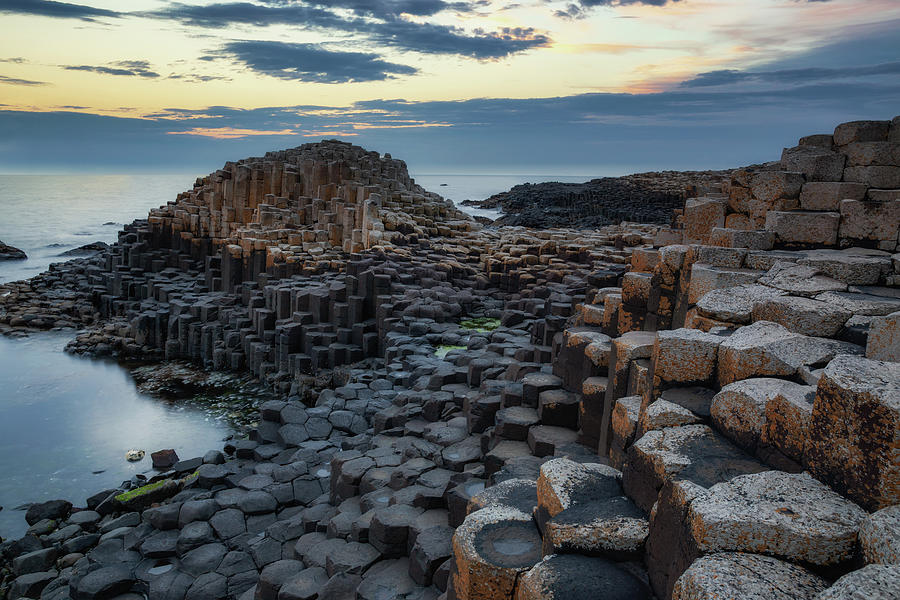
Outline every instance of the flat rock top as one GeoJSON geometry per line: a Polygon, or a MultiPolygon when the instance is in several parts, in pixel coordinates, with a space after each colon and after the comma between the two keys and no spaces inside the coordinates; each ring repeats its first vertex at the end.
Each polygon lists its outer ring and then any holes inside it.
{"type": "Polygon", "coordinates": [[[744,600],[811,600],[828,585],[825,580],[801,567],[771,557],[744,553],[717,553],[698,558],[676,581],[673,591],[672,600],[694,600],[702,598],[732,598],[744,600]]]}
{"type": "Polygon", "coordinates": [[[832,586],[816,597],[816,600],[897,600],[900,596],[900,565],[869,565],[863,568],[845,575],[836,581],[832,586]]]}
{"type": "Polygon", "coordinates": [[[546,557],[527,572],[522,575],[517,598],[538,599],[602,598],[612,600],[649,600],[652,596],[648,587],[619,564],[609,560],[597,557],[590,557],[574,554],[560,554],[546,557]]]}
{"type": "Polygon", "coordinates": [[[854,552],[858,531],[867,514],[863,509],[842,497],[806,473],[790,474],[779,471],[768,471],[735,477],[729,481],[712,486],[707,493],[696,497],[690,507],[689,518],[692,534],[700,548],[708,551],[745,550],[764,552],[817,564],[835,564],[850,557],[854,552]]]}
{"type": "Polygon", "coordinates": [[[766,467],[743,452],[709,427],[700,424],[666,428],[649,432],[634,444],[636,450],[649,455],[657,463],[657,467],[676,479],[689,481],[707,488],[736,476],[766,470],[766,467]]]}
{"type": "Polygon", "coordinates": [[[896,410],[900,410],[900,363],[870,360],[860,356],[839,355],[826,366],[823,374],[832,384],[844,390],[857,394],[863,394],[879,398],[881,402],[888,403],[896,410]]]}

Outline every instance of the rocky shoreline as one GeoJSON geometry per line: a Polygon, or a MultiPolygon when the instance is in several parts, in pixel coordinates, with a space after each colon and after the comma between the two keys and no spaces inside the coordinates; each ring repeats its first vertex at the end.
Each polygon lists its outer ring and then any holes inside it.
{"type": "Polygon", "coordinates": [[[537,228],[559,227],[594,228],[619,223],[623,221],[646,223],[668,224],[672,222],[673,210],[682,207],[686,198],[698,196],[703,190],[723,185],[734,170],[716,171],[670,171],[641,173],[617,177],[598,178],[582,183],[568,183],[550,182],[519,185],[482,201],[466,201],[464,204],[486,209],[501,209],[504,214],[492,224],[500,226],[519,226],[537,228]]]}
{"type": "Polygon", "coordinates": [[[77,507],[57,499],[28,509],[29,534],[1,545],[0,598],[241,599],[530,599],[587,597],[679,599],[744,598],[806,599],[895,598],[900,576],[900,468],[895,450],[900,428],[900,166],[900,119],[840,124],[831,135],[806,137],[774,163],[736,171],[700,186],[674,210],[671,225],[624,222],[595,229],[483,227],[409,178],[404,162],[332,140],[226,164],[171,202],[125,228],[109,250],[57,265],[30,281],[0,285],[0,330],[7,333],[62,327],[86,328],[69,349],[89,354],[191,361],[206,368],[248,373],[282,398],[264,403],[249,437],[161,469],[146,484],[99,492],[77,507]]]}

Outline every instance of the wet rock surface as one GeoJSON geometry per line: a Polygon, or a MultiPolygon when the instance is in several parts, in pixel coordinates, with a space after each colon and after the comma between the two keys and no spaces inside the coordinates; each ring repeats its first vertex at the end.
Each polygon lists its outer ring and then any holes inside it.
{"type": "Polygon", "coordinates": [[[0,241],[0,261],[7,260],[22,260],[27,258],[27,255],[21,250],[12,246],[10,246],[0,241]]]}

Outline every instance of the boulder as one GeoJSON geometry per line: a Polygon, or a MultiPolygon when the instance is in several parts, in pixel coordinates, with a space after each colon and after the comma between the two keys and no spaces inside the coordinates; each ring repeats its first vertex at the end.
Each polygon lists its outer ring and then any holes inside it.
{"type": "Polygon", "coordinates": [[[868,331],[866,351],[866,357],[870,359],[884,361],[900,362],[900,311],[881,317],[877,317],[873,319],[868,331]]]}
{"type": "Polygon", "coordinates": [[[897,591],[900,578],[900,565],[869,565],[847,574],[840,578],[830,587],[817,596],[815,600],[896,600],[900,595],[897,591]]]}
{"type": "Polygon", "coordinates": [[[791,561],[827,567],[840,565],[851,560],[856,550],[858,533],[866,514],[859,506],[843,498],[808,474],[788,474],[777,470],[733,477],[730,481],[717,484],[695,498],[690,505],[688,517],[692,539],[699,552],[706,554],[727,551],[749,552],[779,557],[791,561]]]}
{"type": "Polygon", "coordinates": [[[828,364],[819,381],[809,427],[809,439],[805,455],[807,468],[818,478],[870,511],[900,503],[900,470],[895,451],[900,441],[900,363],[877,361],[857,356],[840,355],[828,364]]]}
{"type": "Polygon", "coordinates": [[[868,516],[861,526],[859,534],[859,540],[864,560],[869,563],[900,565],[900,505],[894,505],[880,510],[868,516]]]}
{"type": "Polygon", "coordinates": [[[658,390],[667,384],[699,383],[712,379],[715,373],[718,349],[724,338],[693,329],[678,329],[673,331],[659,331],[655,341],[652,357],[654,389],[658,390]]]}
{"type": "Polygon", "coordinates": [[[706,600],[731,598],[745,600],[814,600],[828,585],[826,580],[802,567],[772,557],[738,552],[724,552],[700,557],[676,580],[671,600],[706,600]]]}
{"type": "MultiPolygon", "coordinates": [[[[702,316],[721,321],[740,324],[747,324],[751,322],[752,309],[756,303],[781,296],[787,292],[765,285],[751,284],[744,284],[735,287],[713,290],[706,294],[698,301],[696,306],[697,310],[702,316]]],[[[842,289],[846,289],[845,285],[842,289]]]]}
{"type": "Polygon", "coordinates": [[[515,600],[558,600],[595,597],[611,600],[649,600],[653,597],[648,586],[621,565],[605,559],[574,555],[555,555],[546,557],[533,567],[521,575],[516,587],[515,600]]]}
{"type": "Polygon", "coordinates": [[[713,399],[710,410],[712,421],[716,428],[739,446],[751,453],[756,452],[762,433],[766,426],[767,404],[778,396],[794,398],[796,403],[807,401],[814,395],[815,390],[810,387],[775,378],[751,378],[726,385],[713,399]]]}
{"type": "Polygon", "coordinates": [[[11,260],[22,260],[27,258],[26,253],[19,249],[8,245],[0,241],[0,261],[11,260]]]}
{"type": "Polygon", "coordinates": [[[667,428],[648,432],[628,448],[628,458],[623,475],[623,487],[626,494],[645,512],[650,512],[664,483],[673,479],[690,481],[704,487],[729,479],[737,474],[758,472],[765,469],[763,465],[741,451],[707,426],[698,424],[667,428]]]}
{"type": "Polygon", "coordinates": [[[504,507],[490,507],[470,514],[454,533],[452,544],[454,562],[451,574],[451,584],[457,598],[461,600],[495,600],[499,598],[512,598],[519,576],[542,559],[542,541],[531,516],[515,509],[504,507]]]}
{"type": "Polygon", "coordinates": [[[724,386],[732,382],[753,377],[791,377],[803,366],[824,364],[839,354],[863,354],[862,348],[853,344],[822,338],[804,336],[790,331],[776,323],[765,321],[758,321],[751,325],[740,328],[719,346],[718,361],[718,378],[720,385],[724,386]]]}
{"type": "Polygon", "coordinates": [[[775,234],[779,243],[789,246],[833,246],[837,243],[840,214],[835,212],[783,211],[772,210],[765,214],[765,229],[775,234]]]}
{"type": "Polygon", "coordinates": [[[849,182],[831,181],[811,181],[804,184],[800,196],[800,205],[803,210],[812,211],[829,211],[834,212],[840,210],[841,201],[846,199],[857,200],[863,200],[866,195],[867,185],[849,182]]]}

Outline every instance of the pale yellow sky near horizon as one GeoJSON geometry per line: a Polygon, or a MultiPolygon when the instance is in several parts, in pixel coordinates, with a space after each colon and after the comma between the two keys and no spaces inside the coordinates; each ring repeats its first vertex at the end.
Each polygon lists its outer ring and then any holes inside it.
{"type": "MultiPolygon", "coordinates": [[[[827,3],[798,0],[683,0],[660,7],[640,5],[592,8],[585,19],[567,21],[552,14],[567,3],[530,0],[502,11],[510,3],[496,2],[469,14],[446,11],[429,18],[410,19],[460,27],[472,34],[477,28],[490,32],[507,27],[529,27],[553,40],[549,44],[492,61],[408,51],[373,43],[363,35],[335,34],[292,26],[235,26],[213,30],[139,15],[88,21],[10,14],[0,14],[4,34],[0,40],[0,103],[2,110],[49,111],[62,109],[119,116],[142,116],[170,107],[196,110],[211,106],[243,108],[304,105],[345,107],[364,100],[398,98],[414,101],[568,96],[592,91],[644,93],[666,90],[691,77],[710,70],[752,68],[833,42],[852,28],[900,18],[900,3],[895,0],[833,0],[827,3]],[[322,44],[330,50],[375,53],[385,61],[417,68],[419,73],[378,81],[330,84],[280,79],[257,73],[227,57],[201,61],[230,40],[259,40],[322,44]],[[145,61],[160,77],[148,78],[66,70],[65,65],[113,66],[116,61],[145,61]],[[170,76],[220,76],[228,79],[196,82],[170,76]],[[3,78],[42,83],[29,85],[4,82],[3,78]]],[[[154,0],[137,0],[128,2],[85,1],[78,4],[133,13],[159,9],[171,3],[154,0]]]]}

